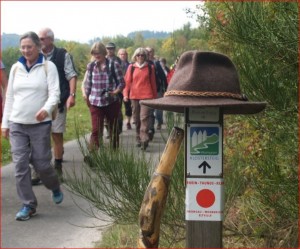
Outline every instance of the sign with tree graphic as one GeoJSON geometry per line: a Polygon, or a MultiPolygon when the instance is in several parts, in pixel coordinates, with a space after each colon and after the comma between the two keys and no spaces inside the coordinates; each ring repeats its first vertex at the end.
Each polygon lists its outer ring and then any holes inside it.
{"type": "Polygon", "coordinates": [[[187,174],[190,176],[220,176],[222,173],[222,128],[220,124],[189,124],[187,128],[187,174]]]}

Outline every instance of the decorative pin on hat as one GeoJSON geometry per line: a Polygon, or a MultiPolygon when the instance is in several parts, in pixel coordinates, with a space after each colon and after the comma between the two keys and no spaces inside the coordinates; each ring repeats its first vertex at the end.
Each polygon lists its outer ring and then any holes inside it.
{"type": "Polygon", "coordinates": [[[169,84],[167,91],[162,98],[141,101],[141,103],[152,108],[183,113],[185,108],[219,107],[223,110],[223,114],[254,114],[263,110],[266,106],[266,102],[250,102],[245,95],[241,93],[239,80],[236,68],[230,59],[226,56],[222,54],[213,52],[187,51],[181,55],[180,59],[177,65],[176,70],[169,84]]]}

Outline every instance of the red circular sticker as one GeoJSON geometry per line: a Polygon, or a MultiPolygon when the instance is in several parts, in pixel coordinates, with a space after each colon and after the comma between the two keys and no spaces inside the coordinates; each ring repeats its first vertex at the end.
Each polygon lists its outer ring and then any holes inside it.
{"type": "Polygon", "coordinates": [[[207,189],[202,189],[204,190],[199,191],[196,197],[196,198],[198,205],[204,208],[206,208],[210,207],[214,204],[215,200],[215,196],[213,192],[211,190],[207,189]]]}

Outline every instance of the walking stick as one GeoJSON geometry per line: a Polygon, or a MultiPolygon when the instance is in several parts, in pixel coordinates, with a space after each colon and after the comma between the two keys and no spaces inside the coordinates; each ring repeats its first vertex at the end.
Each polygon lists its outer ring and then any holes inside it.
{"type": "Polygon", "coordinates": [[[141,207],[139,215],[140,231],[140,237],[138,241],[138,248],[157,248],[159,240],[160,226],[161,217],[164,209],[168,193],[168,190],[170,182],[170,177],[174,167],[176,159],[180,149],[181,143],[184,137],[184,130],[176,127],[173,127],[162,155],[159,163],[153,175],[145,193],[143,201],[141,207]]]}

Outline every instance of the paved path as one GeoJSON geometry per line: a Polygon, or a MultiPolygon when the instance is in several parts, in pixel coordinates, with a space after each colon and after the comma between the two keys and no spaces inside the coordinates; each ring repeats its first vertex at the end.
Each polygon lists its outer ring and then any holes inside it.
{"type": "MultiPolygon", "coordinates": [[[[106,224],[102,221],[88,216],[80,209],[87,210],[91,208],[87,201],[69,192],[63,183],[62,188],[64,194],[64,201],[59,205],[55,205],[52,201],[51,192],[42,185],[34,186],[34,190],[38,200],[38,204],[37,215],[26,221],[15,221],[15,215],[21,205],[16,192],[14,172],[12,164],[10,164],[1,168],[1,248],[93,248],[95,243],[101,240],[101,229],[98,227],[106,224]]],[[[64,164],[63,162],[64,170],[71,170],[74,166],[79,171],[81,167],[83,157],[78,147],[77,140],[65,144],[64,164]]],[[[147,149],[146,155],[157,158],[156,162],[164,149],[165,143],[160,133],[157,133],[147,149]]],[[[121,136],[121,141],[124,146],[133,146],[135,141],[134,130],[128,131],[124,130],[121,136]]]]}

